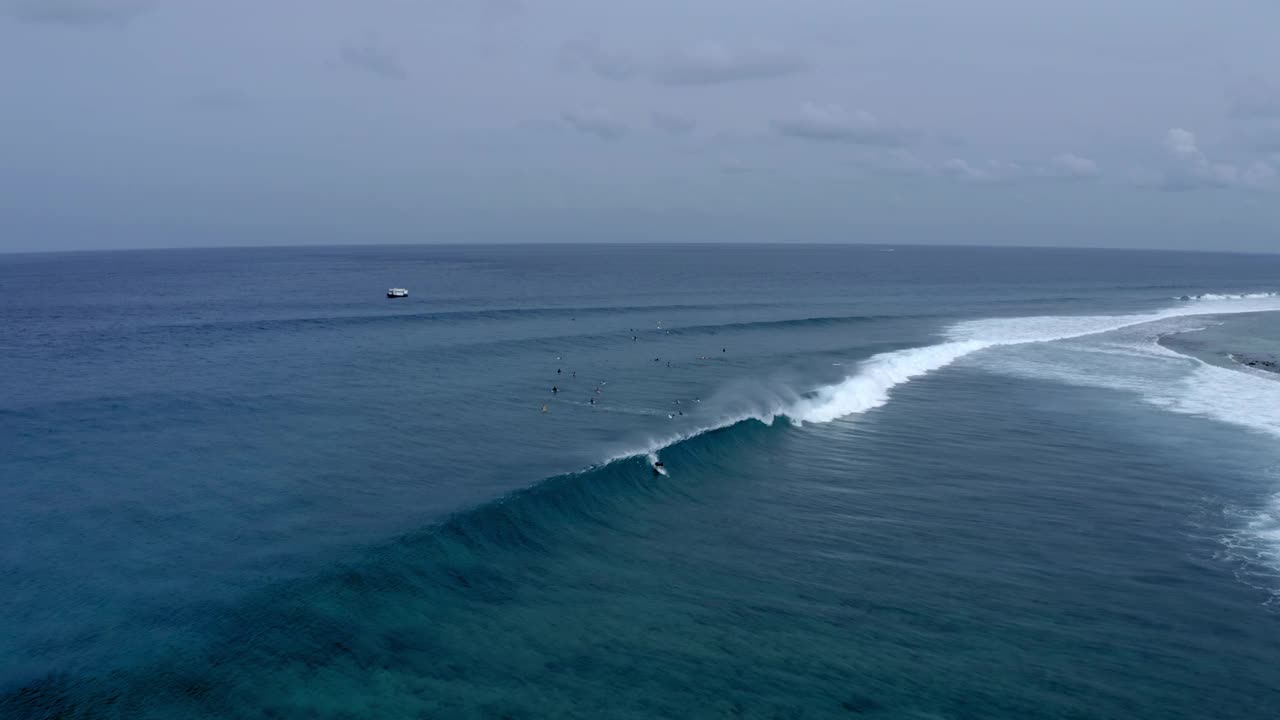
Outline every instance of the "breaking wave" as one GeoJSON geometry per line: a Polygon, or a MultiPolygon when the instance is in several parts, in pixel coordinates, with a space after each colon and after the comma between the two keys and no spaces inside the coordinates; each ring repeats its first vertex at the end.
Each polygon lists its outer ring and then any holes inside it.
{"type": "Polygon", "coordinates": [[[998,347],[1053,342],[1112,332],[1172,318],[1280,311],[1280,294],[1206,295],[1198,302],[1145,313],[1121,315],[1019,317],[984,319],[960,322],[945,330],[946,341],[933,345],[897,350],[874,355],[858,365],[855,372],[841,381],[806,393],[783,390],[759,401],[752,407],[729,413],[720,420],[702,427],[653,439],[641,447],[613,454],[611,460],[647,455],[692,437],[752,419],[771,424],[777,417],[784,417],[795,423],[825,423],[865,412],[886,405],[895,387],[943,368],[971,354],[998,347]]]}
{"type": "Polygon", "coordinates": [[[1208,301],[1239,300],[1262,299],[1280,297],[1280,293],[1272,292],[1256,292],[1258,293],[1234,294],[1220,294],[1208,293],[1197,295],[1186,295],[1180,296],[1176,299],[1184,301],[1208,301]]]}
{"type": "Polygon", "coordinates": [[[912,379],[940,369],[972,353],[996,347],[1059,341],[1105,333],[1176,317],[1280,311],[1280,297],[1273,295],[1255,297],[1226,298],[1170,308],[1150,313],[1108,316],[1053,316],[975,320],[958,323],[945,332],[949,342],[876,355],[864,362],[856,374],[839,383],[819,390],[816,395],[780,412],[795,420],[805,422],[827,422],[882,406],[886,403],[893,388],[912,379]]]}

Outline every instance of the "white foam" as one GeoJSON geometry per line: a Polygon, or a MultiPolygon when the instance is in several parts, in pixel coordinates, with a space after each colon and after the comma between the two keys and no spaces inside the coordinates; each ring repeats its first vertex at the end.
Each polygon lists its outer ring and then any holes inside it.
{"type": "Polygon", "coordinates": [[[1270,374],[1216,366],[1194,357],[1170,350],[1159,343],[1157,329],[1164,332],[1189,332],[1197,327],[1184,322],[1179,325],[1166,324],[1111,334],[1104,341],[1096,339],[1055,346],[1053,352],[1033,352],[1032,348],[983,359],[983,366],[997,372],[1067,383],[1132,392],[1147,402],[1169,411],[1208,418],[1280,438],[1280,382],[1270,374]]]}
{"type": "MultiPolygon", "coordinates": [[[[1155,331],[1189,332],[1204,323],[1174,320],[1166,324],[1140,327],[1102,337],[1049,346],[1028,346],[980,358],[984,368],[1022,376],[1128,392],[1153,405],[1170,412],[1202,417],[1255,432],[1268,440],[1267,447],[1280,437],[1280,380],[1271,374],[1217,366],[1162,346],[1155,331]]],[[[1221,538],[1227,558],[1237,565],[1236,576],[1243,582],[1272,594],[1271,604],[1280,604],[1280,494],[1260,508],[1227,508],[1227,520],[1234,528],[1221,538]]]]}
{"type": "Polygon", "coordinates": [[[1266,604],[1274,606],[1280,605],[1280,494],[1270,498],[1267,504],[1260,509],[1226,508],[1225,514],[1228,521],[1239,528],[1221,538],[1226,558],[1237,565],[1236,576],[1242,583],[1271,594],[1266,604]]]}
{"type": "Polygon", "coordinates": [[[1270,292],[1259,292],[1257,293],[1229,294],[1222,294],[1208,293],[1191,296],[1182,296],[1175,299],[1186,301],[1210,301],[1233,300],[1260,299],[1271,298],[1280,296],[1280,293],[1270,292]]]}
{"type": "MultiPolygon", "coordinates": [[[[788,393],[756,400],[756,409],[729,413],[718,422],[652,439],[641,449],[615,455],[609,462],[643,456],[656,463],[658,451],[679,442],[752,419],[770,424],[780,416],[796,422],[824,423],[886,405],[895,387],[949,365],[962,358],[995,347],[1011,348],[1011,352],[989,353],[982,359],[998,369],[1055,380],[1132,391],[1155,405],[1171,411],[1210,418],[1280,438],[1280,382],[1268,376],[1214,366],[1163,347],[1158,342],[1159,332],[1188,331],[1204,322],[1179,323],[1178,318],[1245,313],[1280,311],[1280,294],[1203,295],[1194,302],[1150,313],[1107,316],[1055,316],[976,320],[956,324],[947,331],[945,343],[878,354],[861,363],[855,374],[800,398],[788,393]]],[[[1222,539],[1232,557],[1240,563],[1239,577],[1252,585],[1269,590],[1280,605],[1280,499],[1278,495],[1267,508],[1247,514],[1239,531],[1222,539]]]]}
{"type": "Polygon", "coordinates": [[[1280,439],[1280,382],[1266,377],[1202,363],[1177,385],[1151,389],[1147,393],[1147,399],[1173,411],[1206,417],[1254,430],[1280,439]]]}
{"type": "Polygon", "coordinates": [[[1106,333],[1177,317],[1276,311],[1280,311],[1280,296],[1267,295],[1258,297],[1227,298],[1174,307],[1150,313],[1107,316],[1053,316],[986,319],[959,323],[947,331],[948,342],[876,355],[861,364],[858,372],[839,383],[819,390],[815,397],[802,400],[777,412],[800,422],[828,422],[879,407],[888,402],[890,391],[896,386],[944,367],[967,355],[994,347],[1053,342],[1106,333]]]}
{"type": "Polygon", "coordinates": [[[941,368],[964,356],[991,346],[988,342],[971,340],[952,342],[879,354],[862,363],[857,374],[835,385],[822,388],[813,397],[799,400],[791,407],[781,410],[782,414],[801,422],[825,423],[882,406],[888,402],[891,388],[941,368]]]}
{"type": "MultiPolygon", "coordinates": [[[[825,423],[881,407],[889,401],[892,388],[947,366],[966,356],[991,348],[1048,343],[1093,336],[1180,317],[1280,311],[1280,295],[1268,294],[1256,296],[1214,296],[1198,302],[1142,314],[1087,316],[1055,316],[985,319],[957,323],[946,332],[947,341],[938,344],[877,354],[859,364],[856,372],[838,383],[821,388],[803,398],[787,393],[759,401],[754,408],[732,412],[714,422],[653,438],[639,447],[612,454],[607,462],[651,455],[671,445],[751,419],[770,424],[780,416],[797,423],[825,423]]],[[[1222,389],[1188,394],[1170,405],[1185,412],[1195,412],[1220,417],[1207,408],[1222,389]]],[[[1155,352],[1126,346],[1125,351],[1141,355],[1165,351],[1157,346],[1155,352]]],[[[1220,407],[1221,417],[1236,416],[1236,411],[1220,407]]],[[[1255,418],[1252,423],[1273,427],[1271,420],[1255,418]]],[[[1280,413],[1280,397],[1274,405],[1280,413]]],[[[1273,426],[1280,430],[1280,417],[1273,426]]],[[[1259,380],[1280,386],[1268,379],[1259,380]]]]}

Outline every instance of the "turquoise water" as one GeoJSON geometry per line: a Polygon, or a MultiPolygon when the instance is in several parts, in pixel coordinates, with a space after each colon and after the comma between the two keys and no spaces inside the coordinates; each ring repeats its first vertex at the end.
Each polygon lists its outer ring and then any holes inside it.
{"type": "Polygon", "coordinates": [[[1280,714],[1280,504],[1280,383],[1222,360],[1227,353],[1275,346],[1280,257],[1087,251],[842,247],[544,247],[228,250],[0,256],[0,583],[0,716],[22,718],[516,717],[1255,718],[1280,714]],[[387,286],[409,287],[408,300],[385,300],[387,286]],[[660,456],[670,476],[653,475],[649,454],[660,456]]]}

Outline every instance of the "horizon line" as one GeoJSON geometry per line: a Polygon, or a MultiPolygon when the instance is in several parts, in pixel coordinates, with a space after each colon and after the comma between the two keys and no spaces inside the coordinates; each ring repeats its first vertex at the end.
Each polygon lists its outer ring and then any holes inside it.
{"type": "Polygon", "coordinates": [[[698,247],[718,246],[729,247],[830,247],[842,246],[880,248],[911,247],[916,248],[995,249],[1022,250],[1073,250],[1273,256],[1280,251],[1143,247],[1106,245],[1044,245],[906,242],[897,243],[840,241],[740,241],[697,240],[680,242],[588,241],[530,242],[390,242],[351,244],[347,243],[321,243],[262,245],[193,245],[189,246],[84,248],[48,250],[0,250],[0,256],[49,255],[88,253],[241,250],[337,249],[431,247],[448,248],[487,247],[533,248],[544,247],[661,247],[665,248],[691,246],[698,247]]]}

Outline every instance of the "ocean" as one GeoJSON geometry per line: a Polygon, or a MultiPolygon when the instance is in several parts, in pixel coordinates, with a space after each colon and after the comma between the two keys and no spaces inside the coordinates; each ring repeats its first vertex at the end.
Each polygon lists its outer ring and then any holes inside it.
{"type": "Polygon", "coordinates": [[[4,718],[909,718],[919,720],[1280,718],[1280,376],[1236,361],[1280,354],[1280,256],[1058,249],[773,245],[543,245],[265,248],[0,255],[0,715],[4,718]],[[387,287],[407,287],[408,298],[386,299],[387,287]]]}

